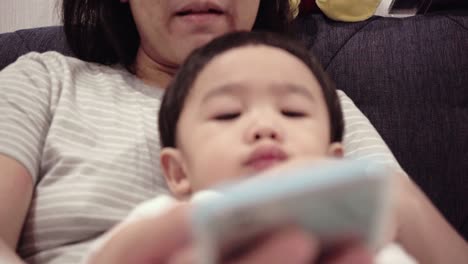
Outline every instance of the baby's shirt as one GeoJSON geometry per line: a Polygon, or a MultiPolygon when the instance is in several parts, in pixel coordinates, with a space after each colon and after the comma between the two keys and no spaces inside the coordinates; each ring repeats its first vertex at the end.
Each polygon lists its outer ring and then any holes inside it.
{"type": "MultiPolygon", "coordinates": [[[[142,203],[132,210],[130,214],[121,222],[98,239],[92,244],[88,255],[83,259],[82,263],[84,264],[88,263],[93,258],[94,254],[100,250],[104,245],[106,243],[111,240],[114,235],[133,221],[146,218],[153,218],[166,212],[181,202],[167,195],[161,195],[157,197],[142,203]]],[[[376,255],[374,260],[376,264],[392,264],[396,263],[403,264],[415,264],[417,263],[401,246],[396,243],[391,243],[379,250],[379,251],[376,255]]],[[[220,195],[212,191],[201,191],[193,196],[190,202],[194,202],[220,195]]]]}

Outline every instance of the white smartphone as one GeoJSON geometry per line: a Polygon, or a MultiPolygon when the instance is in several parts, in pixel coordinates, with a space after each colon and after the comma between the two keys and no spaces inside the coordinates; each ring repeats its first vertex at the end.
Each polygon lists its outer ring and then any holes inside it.
{"type": "Polygon", "coordinates": [[[300,167],[270,175],[253,177],[248,180],[219,188],[217,194],[208,199],[202,199],[193,203],[192,222],[199,263],[220,263],[223,255],[231,249],[244,245],[279,226],[296,225],[306,230],[318,238],[325,249],[331,247],[338,241],[348,238],[360,239],[370,247],[375,247],[382,237],[385,220],[389,218],[392,180],[393,171],[387,167],[370,161],[342,160],[300,167]]]}

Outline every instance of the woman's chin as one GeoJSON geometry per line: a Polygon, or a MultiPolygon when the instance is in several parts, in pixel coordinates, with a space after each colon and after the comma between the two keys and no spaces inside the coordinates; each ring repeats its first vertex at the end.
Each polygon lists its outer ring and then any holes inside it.
{"type": "Polygon", "coordinates": [[[181,61],[184,61],[187,56],[193,51],[198,48],[203,46],[217,37],[222,35],[228,31],[223,31],[225,32],[209,33],[203,33],[193,34],[184,38],[180,40],[181,45],[183,45],[180,50],[181,50],[180,54],[182,55],[181,61]]]}

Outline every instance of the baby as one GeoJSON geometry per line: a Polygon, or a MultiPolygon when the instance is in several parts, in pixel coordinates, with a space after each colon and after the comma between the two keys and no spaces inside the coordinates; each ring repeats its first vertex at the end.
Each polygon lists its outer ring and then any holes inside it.
{"type": "Polygon", "coordinates": [[[307,51],[295,43],[267,33],[235,33],[220,39],[193,54],[179,72],[165,94],[160,110],[159,125],[162,149],[161,154],[161,163],[167,183],[173,195],[180,199],[186,199],[198,191],[207,189],[225,181],[253,175],[279,164],[298,158],[319,159],[327,157],[337,157],[342,155],[343,117],[335,87],[329,80],[317,61],[311,58],[307,51]]]}
{"type": "MultiPolygon", "coordinates": [[[[161,197],[146,202],[134,210],[127,220],[157,214],[181,200],[189,200],[197,193],[227,181],[239,180],[300,159],[315,160],[342,156],[343,150],[341,142],[344,130],[343,117],[336,89],[320,65],[305,48],[293,41],[270,33],[237,32],[224,36],[195,51],[186,61],[167,90],[160,109],[159,124],[161,143],[161,164],[167,184],[174,198],[161,197]]],[[[104,243],[116,229],[99,242],[104,243]]]]}

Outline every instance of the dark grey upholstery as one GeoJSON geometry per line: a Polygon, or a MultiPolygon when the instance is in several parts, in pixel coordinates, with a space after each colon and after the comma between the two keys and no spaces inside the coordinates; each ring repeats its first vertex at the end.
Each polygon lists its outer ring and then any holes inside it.
{"type": "MultiPolygon", "coordinates": [[[[373,123],[395,154],[402,166],[422,188],[453,225],[468,239],[468,12],[462,12],[458,14],[451,12],[403,19],[375,18],[360,23],[343,23],[333,22],[320,15],[313,15],[303,18],[299,25],[311,50],[315,52],[335,81],[338,87],[346,92],[373,123]]],[[[0,69],[13,61],[20,55],[30,51],[56,50],[66,54],[71,54],[66,45],[61,27],[26,30],[0,35],[0,69]]]]}
{"type": "Polygon", "coordinates": [[[59,51],[63,54],[68,55],[72,54],[68,47],[62,27],[47,27],[31,29],[21,30],[15,32],[0,34],[0,70],[9,64],[13,62],[20,56],[32,51],[43,52],[51,50],[59,51]]]}
{"type": "Polygon", "coordinates": [[[337,84],[338,88],[344,90],[372,122],[393,151],[401,165],[421,187],[454,226],[468,239],[468,12],[462,13],[458,12],[457,16],[450,13],[421,16],[403,19],[377,18],[358,23],[339,23],[330,21],[318,15],[305,18],[300,24],[306,33],[305,37],[311,48],[320,59],[337,84]]]}

